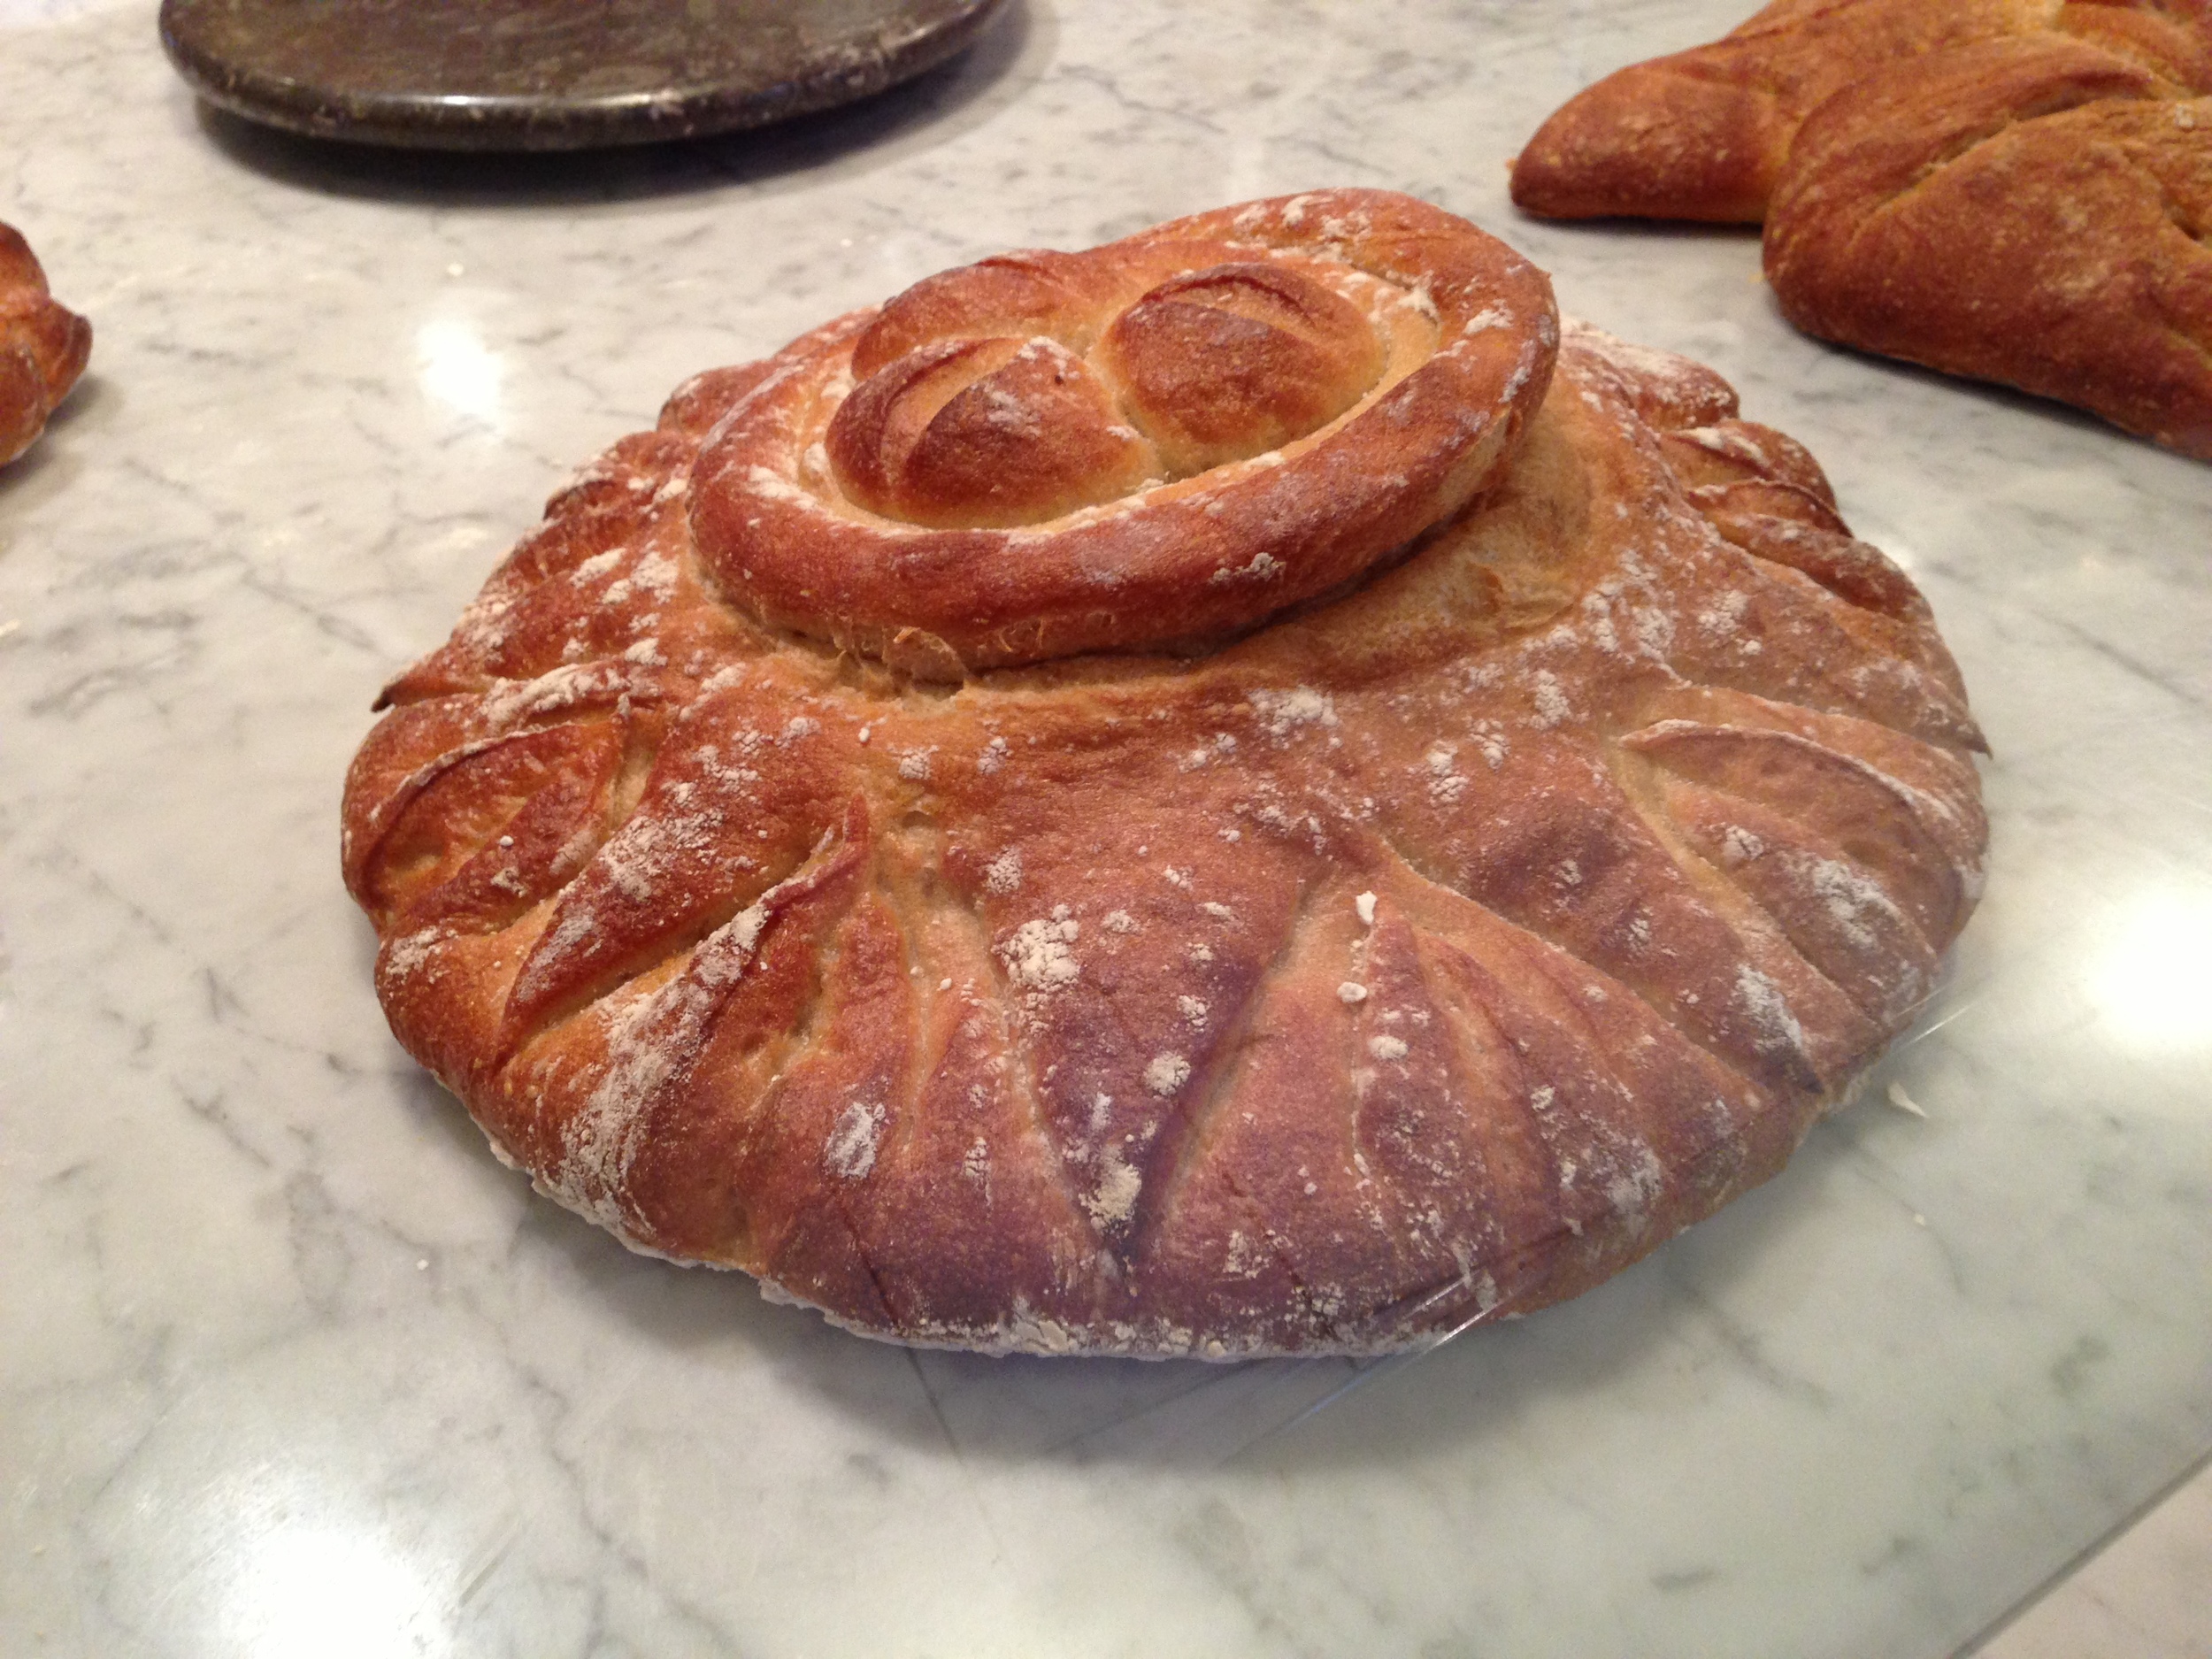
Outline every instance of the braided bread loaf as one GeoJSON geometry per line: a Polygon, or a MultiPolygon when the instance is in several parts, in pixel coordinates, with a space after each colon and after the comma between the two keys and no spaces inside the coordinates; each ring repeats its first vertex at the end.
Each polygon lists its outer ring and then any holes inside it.
{"type": "Polygon", "coordinates": [[[13,228],[0,223],[0,465],[19,457],[43,430],[47,419],[73,385],[87,364],[91,342],[91,325],[51,300],[44,273],[25,240],[13,228]]]}
{"type": "Polygon", "coordinates": [[[2183,0],[1780,0],[1721,42],[1625,69],[1590,88],[1551,117],[1515,164],[1513,196],[1527,211],[1554,217],[1620,215],[1764,223],[1766,272],[1786,316],[1816,335],[2078,404],[2129,430],[2200,457],[2212,452],[2212,3],[2183,0]]]}
{"type": "Polygon", "coordinates": [[[1964,694],[1912,584],[1845,529],[1818,466],[1694,365],[1555,323],[1544,280],[1473,227],[1407,197],[1343,190],[1202,216],[1079,257],[1025,255],[939,276],[763,364],[702,376],[559,496],[441,649],[394,681],[345,793],[344,871],[382,937],[377,985],[396,1033],[545,1191],[645,1251],[734,1267],[869,1335],[995,1351],[1240,1355],[1384,1351],[1590,1286],[1769,1173],[1912,1014],[1974,901],[1985,836],[1964,694]]]}

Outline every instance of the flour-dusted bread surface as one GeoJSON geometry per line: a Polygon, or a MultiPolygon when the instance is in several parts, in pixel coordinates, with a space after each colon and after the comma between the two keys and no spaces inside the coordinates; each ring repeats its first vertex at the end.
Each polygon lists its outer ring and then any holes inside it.
{"type": "Polygon", "coordinates": [[[1766,225],[1766,266],[1783,312],[1808,333],[1959,373],[1999,381],[2085,407],[2121,427],[2199,457],[2212,459],[2212,96],[2177,98],[2152,70],[2091,45],[2048,37],[2002,41],[1916,62],[1831,98],[1803,127],[1766,225]]]}
{"type": "Polygon", "coordinates": [[[2204,0],[1782,0],[1722,41],[1618,72],[1574,98],[1545,124],[1515,164],[1514,198],[1525,211],[1551,217],[1624,216],[1764,222],[1766,273],[1785,314],[1819,337],[2061,399],[2184,452],[2212,459],[2212,6],[2204,0]]]}
{"type": "Polygon", "coordinates": [[[345,796],[345,872],[383,939],[377,983],[396,1031],[544,1191],[646,1251],[733,1267],[868,1335],[993,1351],[1208,1356],[1381,1352],[1575,1294],[1770,1173],[1919,1006],[1976,896],[1985,837],[1966,699],[1919,595],[1880,553],[1850,538],[1816,464],[1696,365],[1556,323],[1543,280],[1471,227],[1402,196],[1331,191],[1181,222],[1087,257],[1028,255],[947,274],[753,366],[703,375],[558,496],[442,649],[393,682],[345,796]],[[772,576],[731,550],[763,502],[809,540],[772,576]],[[1333,443],[1357,449],[1339,495],[1299,469],[1333,443]],[[1185,535],[1217,500],[1233,534],[1185,535]],[[1123,601],[1118,559],[1151,596],[1123,601]],[[959,434],[1001,457],[972,467],[959,434]]]}
{"type": "Polygon", "coordinates": [[[43,271],[23,237],[11,227],[0,223],[0,465],[19,456],[42,433],[50,416],[78,379],[89,357],[91,325],[52,300],[43,271]]]}

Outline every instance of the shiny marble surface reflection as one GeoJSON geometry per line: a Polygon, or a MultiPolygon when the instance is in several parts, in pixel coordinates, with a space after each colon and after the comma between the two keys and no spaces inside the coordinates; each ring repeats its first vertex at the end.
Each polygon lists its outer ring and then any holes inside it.
{"type": "Polygon", "coordinates": [[[107,0],[0,0],[0,205],[100,334],[88,381],[0,488],[0,1618],[8,1652],[90,1655],[781,1654],[1940,1655],[1968,1639],[2212,1446],[2212,472],[2049,407],[1823,349],[1778,322],[1742,234],[1533,226],[1505,203],[1504,158],[1568,92],[1616,64],[1720,32],[1745,0],[1377,0],[1367,5],[1026,0],[967,58],[870,106],[742,141],[549,164],[326,153],[200,116],[162,59],[148,7],[107,0]],[[646,1262],[530,1194],[386,1035],[367,981],[373,940],[335,879],[335,794],[381,677],[435,641],[555,483],[706,363],[740,359],[946,265],[1011,245],[1077,246],[1219,201],[1336,182],[1408,188],[1502,231],[1555,273],[1564,304],[1622,334],[1702,356],[1824,459],[1859,531],[1909,564],[1935,604],[1993,745],[1990,888],[1927,1022],[1781,1178],[1587,1299],[1407,1363],[1202,1366],[982,1361],[859,1343],[731,1279],[646,1262]]]}

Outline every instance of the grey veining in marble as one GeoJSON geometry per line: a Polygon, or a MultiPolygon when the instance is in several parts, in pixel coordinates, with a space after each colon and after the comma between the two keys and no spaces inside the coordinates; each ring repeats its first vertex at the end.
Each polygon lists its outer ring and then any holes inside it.
{"type": "Polygon", "coordinates": [[[736,140],[572,160],[336,156],[197,114],[135,4],[0,0],[0,205],[101,335],[91,373],[0,491],[0,1651],[73,1655],[1941,1655],[2212,1445],[2212,471],[2046,405],[1825,349],[1778,321],[1745,234],[1539,226],[1506,204],[1504,159],[1568,92],[1617,64],[1721,32],[1747,0],[1025,1],[955,65],[870,104],[736,140]],[[727,1279],[647,1262],[530,1194],[387,1036],[368,982],[373,940],[336,880],[336,791],[381,678],[435,641],[554,485],[704,364],[741,359],[946,265],[1013,245],[1077,246],[1221,201],[1337,182],[1410,188],[1504,233],[1555,273],[1564,305],[1625,335],[1702,356],[1824,461],[1858,529],[1912,566],[1955,648],[1993,747],[1989,893],[1924,1028],[1777,1180],[1586,1299],[1404,1364],[1238,1367],[995,1362],[864,1344],[727,1279]]]}

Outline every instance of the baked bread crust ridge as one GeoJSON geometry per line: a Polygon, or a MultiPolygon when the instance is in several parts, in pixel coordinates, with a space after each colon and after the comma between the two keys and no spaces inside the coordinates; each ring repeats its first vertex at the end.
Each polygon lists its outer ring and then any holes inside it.
{"type": "Polygon", "coordinates": [[[2212,223],[2212,97],[2167,98],[2153,73],[2110,53],[2070,42],[2008,39],[1928,59],[1847,89],[1824,104],[1801,128],[1766,224],[1766,265],[1778,303],[1793,325],[1818,336],[2075,403],[2127,430],[2198,457],[2212,459],[2212,250],[2202,240],[2212,223]]]}
{"type": "Polygon", "coordinates": [[[1527,415],[1541,403],[1556,336],[1548,281],[1503,245],[1427,204],[1383,192],[1340,189],[1201,214],[1080,255],[1013,254],[935,278],[780,366],[711,436],[697,466],[690,505],[695,541],[726,595],[757,617],[936,678],[1094,651],[1211,644],[1351,580],[1479,492],[1510,453],[1527,415]],[[902,466],[926,459],[934,435],[949,457],[978,457],[979,475],[933,480],[957,502],[997,508],[1003,523],[933,522],[932,480],[891,489],[875,451],[895,443],[902,466]],[[1310,356],[1323,304],[1379,348],[1374,359],[1279,364],[1255,350],[1270,341],[1310,356]],[[932,420],[918,443],[872,406],[863,433],[855,411],[911,391],[932,420]],[[968,380],[994,341],[1013,355],[956,397],[932,396],[930,376],[947,369],[968,380]],[[1033,378],[1080,383],[1084,396],[1051,405],[999,383],[1027,365],[1033,378]],[[1196,440],[1177,406],[1193,404],[1225,429],[1196,440]],[[1251,371],[1225,383],[1215,378],[1227,345],[1251,371]],[[1191,304],[1194,278],[1212,278],[1210,304],[1191,304]]]}
{"type": "Polygon", "coordinates": [[[1568,327],[1547,396],[1485,495],[1352,584],[1191,657],[1097,653],[932,684],[871,656],[766,625],[725,597],[695,532],[696,470],[785,366],[869,325],[845,321],[767,364],[703,376],[560,494],[441,649],[395,680],[346,787],[344,872],[381,934],[377,986],[397,1034],[546,1193],[649,1253],[741,1269],[863,1334],[982,1351],[1210,1356],[1386,1352],[1577,1294],[1770,1173],[1914,1012],[1976,899],[1985,837],[1964,692],[1910,580],[1847,533],[1818,465],[1784,436],[1740,419],[1727,384],[1687,361],[1568,327]]]}
{"type": "Polygon", "coordinates": [[[76,381],[88,359],[92,334],[90,324],[52,300],[43,271],[20,234],[0,222],[0,465],[21,455],[43,430],[48,419],[76,381]]]}
{"type": "Polygon", "coordinates": [[[1771,6],[1724,40],[1618,72],[1573,98],[1547,122],[1515,164],[1513,197],[1526,211],[1555,218],[1619,215],[1765,223],[1765,270],[1786,317],[1818,337],[2066,401],[2182,452],[2212,459],[2212,7],[2198,0],[1831,0],[1771,6]]]}

